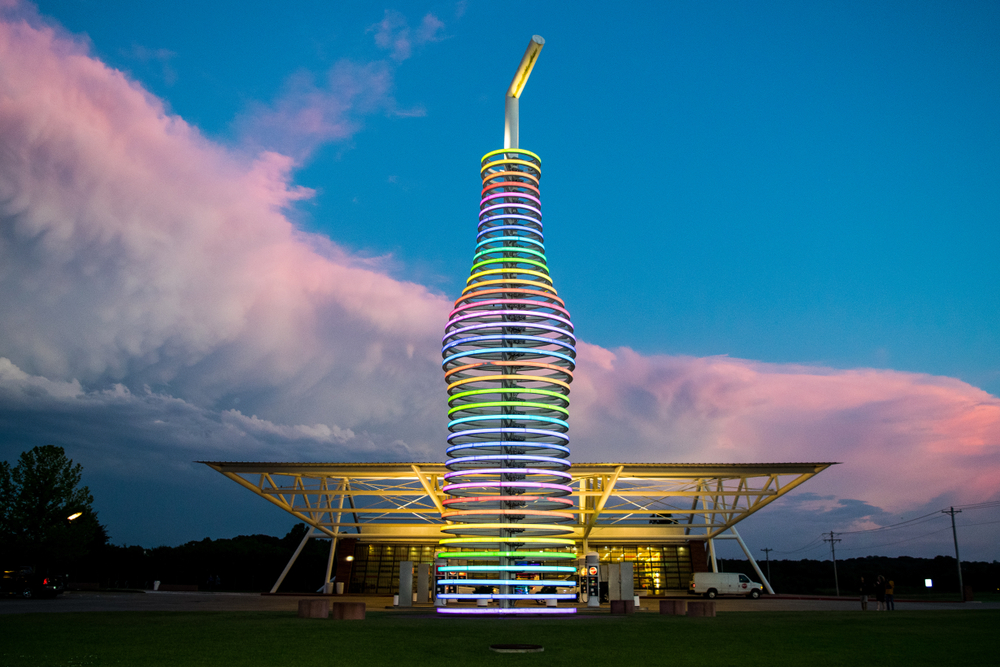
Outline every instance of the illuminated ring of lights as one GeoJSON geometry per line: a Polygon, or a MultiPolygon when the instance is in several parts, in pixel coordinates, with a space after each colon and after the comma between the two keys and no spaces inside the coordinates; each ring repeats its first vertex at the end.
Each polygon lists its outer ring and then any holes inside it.
{"type": "Polygon", "coordinates": [[[530,565],[502,566],[496,565],[484,566],[465,565],[461,566],[439,566],[438,572],[488,572],[499,571],[532,572],[543,573],[552,572],[575,573],[578,568],[571,566],[548,566],[530,565]]]}
{"type": "Polygon", "coordinates": [[[533,551],[509,550],[472,550],[474,551],[439,552],[436,557],[446,559],[478,559],[511,558],[529,559],[533,560],[542,559],[576,559],[575,553],[566,552],[533,551]]]}
{"type": "Polygon", "coordinates": [[[552,615],[575,614],[577,610],[575,607],[540,607],[536,609],[530,608],[520,608],[512,607],[508,608],[494,607],[439,607],[436,612],[441,614],[462,615],[479,615],[502,614],[532,615],[536,614],[541,615],[552,615]]]}
{"type": "Polygon", "coordinates": [[[490,152],[483,158],[480,215],[472,266],[465,287],[450,314],[442,341],[442,366],[448,386],[448,456],[443,517],[448,521],[439,559],[492,561],[475,565],[449,565],[439,571],[482,575],[469,579],[447,578],[440,585],[483,585],[497,591],[489,594],[439,593],[439,598],[456,601],[493,599],[498,607],[439,607],[441,613],[495,614],[574,613],[575,608],[517,608],[512,605],[519,600],[568,600],[576,594],[521,592],[526,587],[576,585],[572,579],[525,579],[546,573],[572,575],[575,567],[538,565],[538,561],[574,559],[571,524],[574,520],[568,442],[569,393],[575,367],[576,339],[570,317],[548,271],[543,232],[540,189],[541,161],[536,154],[518,148],[490,152]]]}

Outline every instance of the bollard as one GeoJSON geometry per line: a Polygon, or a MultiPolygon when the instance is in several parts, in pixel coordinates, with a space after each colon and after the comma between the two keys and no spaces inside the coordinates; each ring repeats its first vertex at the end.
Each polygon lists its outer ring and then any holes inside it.
{"type": "Polygon", "coordinates": [[[365,616],[366,610],[365,603],[361,602],[334,602],[332,605],[332,618],[335,620],[365,620],[365,616]]]}
{"type": "Polygon", "coordinates": [[[610,610],[612,615],[625,615],[634,614],[635,608],[633,600],[610,600],[610,610]]]}
{"type": "Polygon", "coordinates": [[[707,601],[692,601],[688,602],[687,616],[692,617],[716,617],[716,601],[712,600],[707,601]]]}
{"type": "Polygon", "coordinates": [[[330,610],[329,601],[325,599],[307,599],[298,601],[298,618],[328,618],[330,610]]]}
{"type": "Polygon", "coordinates": [[[659,605],[659,613],[662,615],[686,615],[688,600],[660,600],[659,605]]]}

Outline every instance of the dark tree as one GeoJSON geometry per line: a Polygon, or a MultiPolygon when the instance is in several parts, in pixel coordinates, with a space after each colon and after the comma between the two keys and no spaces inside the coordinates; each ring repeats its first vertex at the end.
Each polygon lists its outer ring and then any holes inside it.
{"type": "Polygon", "coordinates": [[[99,523],[92,507],[93,497],[86,486],[81,486],[82,466],[69,459],[61,447],[47,445],[34,448],[21,454],[15,467],[0,461],[0,559],[7,565],[31,565],[39,569],[67,569],[108,542],[106,529],[99,523]]]}

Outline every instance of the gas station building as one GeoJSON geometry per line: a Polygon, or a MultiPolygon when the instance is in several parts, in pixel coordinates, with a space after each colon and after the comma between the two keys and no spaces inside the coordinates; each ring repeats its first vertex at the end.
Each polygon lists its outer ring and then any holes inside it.
{"type": "MultiPolygon", "coordinates": [[[[575,521],[572,527],[580,566],[586,553],[598,552],[601,564],[633,563],[634,590],[645,595],[659,595],[686,589],[693,571],[717,571],[716,541],[736,540],[768,592],[774,592],[736,528],[738,524],[834,463],[797,463],[670,464],[662,463],[574,463],[571,468],[575,521]]],[[[390,595],[398,590],[399,562],[432,563],[442,535],[443,481],[447,469],[443,463],[299,463],[201,462],[298,518],[311,527],[271,590],[276,593],[308,539],[332,539],[324,580],[342,583],[345,594],[390,595]]]]}

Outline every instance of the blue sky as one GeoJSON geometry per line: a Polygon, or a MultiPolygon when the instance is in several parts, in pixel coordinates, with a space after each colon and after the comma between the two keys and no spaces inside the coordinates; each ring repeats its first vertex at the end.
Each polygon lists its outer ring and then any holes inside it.
{"type": "MultiPolygon", "coordinates": [[[[862,408],[846,398],[823,414],[851,427],[822,447],[724,447],[737,430],[706,417],[684,448],[654,450],[637,429],[621,460],[767,459],[846,460],[847,445],[888,419],[880,409],[897,401],[920,415],[929,411],[900,386],[948,385],[976,406],[995,408],[1000,388],[1000,283],[996,264],[1000,200],[1000,8],[994,3],[696,3],[537,3],[521,13],[499,3],[297,3],[278,9],[271,3],[62,2],[38,2],[39,21],[145,91],[150,102],[194,129],[193,143],[250,165],[267,149],[287,157],[278,180],[297,193],[283,201],[284,217],[333,245],[320,253],[426,289],[428,304],[455,298],[468,272],[478,207],[480,155],[502,146],[504,92],[532,33],[547,42],[521,101],[521,144],[543,158],[542,188],[550,266],[582,339],[605,350],[629,349],[639,355],[632,372],[655,381],[681,361],[728,357],[771,378],[808,371],[809,377],[869,377],[843,396],[868,395],[862,408]],[[318,124],[304,129],[303,112],[318,124]]],[[[332,407],[303,406],[280,375],[195,376],[194,368],[227,368],[227,356],[199,338],[169,372],[162,368],[178,344],[132,351],[115,332],[116,356],[107,362],[96,343],[2,344],[0,354],[32,378],[79,384],[89,397],[118,386],[182,402],[191,414],[219,426],[232,409],[282,425],[325,423],[369,438],[374,450],[283,450],[307,458],[439,458],[430,421],[416,429],[332,407]]],[[[857,510],[849,521],[887,522],[902,507],[988,500],[980,491],[954,499],[944,485],[928,487],[928,496],[892,503],[871,474],[868,488],[835,489],[858,476],[848,469],[818,493],[857,510]]],[[[1000,470],[996,422],[990,416],[968,441],[979,444],[970,465],[1000,470]]],[[[107,473],[107,494],[122,494],[108,457],[91,443],[76,454],[107,473]]],[[[822,439],[768,416],[760,438],[822,439]]],[[[891,437],[919,439],[970,422],[953,416],[891,437]]],[[[7,455],[31,438],[17,437],[27,407],[11,410],[7,455]]],[[[852,463],[870,470],[908,456],[880,439],[884,457],[852,463]]],[[[120,539],[155,541],[155,535],[127,530],[122,514],[120,539]]],[[[349,373],[332,361],[317,386],[349,373]]],[[[78,416],[81,424],[111,423],[96,412],[78,416]]],[[[27,326],[9,340],[28,341],[33,330],[27,326]]],[[[213,458],[195,448],[180,458],[213,458]]],[[[816,388],[824,406],[834,390],[816,388]]],[[[767,392],[753,386],[746,404],[767,392]]],[[[187,538],[173,529],[167,541],[187,538]]]]}
{"type": "MultiPolygon", "coordinates": [[[[295,181],[320,192],[299,210],[305,225],[362,254],[393,255],[396,273],[453,294],[465,272],[476,199],[476,160],[502,141],[502,94],[525,42],[534,32],[548,39],[544,55],[523,98],[523,145],[542,155],[554,268],[590,341],[647,351],[820,363],[842,368],[872,366],[956,376],[996,394],[1000,391],[1000,290],[995,259],[1000,233],[1000,134],[995,117],[1000,103],[999,9],[993,3],[638,3],[608,11],[603,3],[539,4],[524,16],[491,3],[448,4],[393,5],[412,25],[431,12],[444,23],[440,41],[423,44],[393,70],[398,107],[424,112],[419,118],[372,113],[351,139],[322,146],[296,170],[295,181]],[[605,316],[611,303],[619,317],[605,316]]],[[[385,58],[368,29],[383,18],[382,7],[303,2],[277,12],[270,3],[212,3],[211,8],[173,3],[42,3],[39,8],[76,33],[87,33],[101,59],[134,75],[182,117],[222,142],[239,140],[234,121],[256,103],[268,104],[281,95],[290,76],[306,73],[318,78],[340,58],[366,62],[385,58]]]]}

